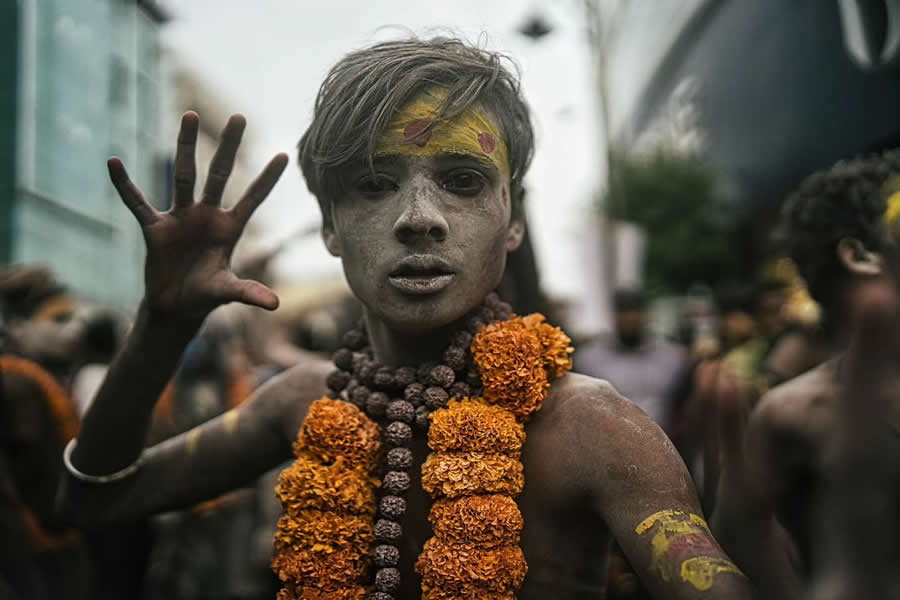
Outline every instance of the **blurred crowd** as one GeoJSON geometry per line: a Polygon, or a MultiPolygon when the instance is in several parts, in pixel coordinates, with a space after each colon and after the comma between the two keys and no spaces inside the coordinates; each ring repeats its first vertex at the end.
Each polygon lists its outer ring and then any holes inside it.
{"type": "MultiPolygon", "coordinates": [[[[66,598],[272,598],[278,588],[270,569],[272,535],[282,508],[272,492],[278,469],[257,484],[192,508],[98,532],[78,532],[55,516],[54,501],[62,468],[61,451],[78,432],[79,424],[130,326],[128,315],[76,299],[59,276],[43,266],[16,265],[0,269],[0,474],[0,520],[4,542],[0,564],[0,597],[33,599],[66,598]]],[[[264,382],[312,352],[328,354],[338,346],[340,333],[358,320],[359,310],[346,291],[336,296],[329,291],[290,323],[275,322],[271,316],[237,304],[217,312],[185,352],[178,370],[158,402],[147,444],[157,443],[238,406],[264,382]]],[[[270,255],[247,261],[243,273],[263,280],[270,255]]]]}

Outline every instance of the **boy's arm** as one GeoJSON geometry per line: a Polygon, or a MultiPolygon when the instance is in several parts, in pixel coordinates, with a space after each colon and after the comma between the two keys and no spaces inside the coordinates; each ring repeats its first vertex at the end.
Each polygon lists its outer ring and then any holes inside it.
{"type": "Polygon", "coordinates": [[[325,393],[324,376],[330,368],[325,361],[299,366],[267,383],[245,403],[215,419],[145,450],[140,456],[138,470],[119,481],[108,483],[83,482],[67,472],[60,491],[60,506],[67,520],[86,528],[192,505],[253,482],[258,476],[291,458],[291,444],[311,402],[325,393]]]}
{"type": "Polygon", "coordinates": [[[577,471],[584,480],[580,483],[594,500],[594,506],[612,532],[646,587],[654,597],[678,600],[723,598],[738,600],[751,598],[751,588],[748,581],[715,541],[705,522],[687,470],[673,445],[658,426],[633,404],[619,395],[607,384],[594,381],[586,383],[574,404],[580,416],[576,420],[574,435],[581,468],[577,471]]]}
{"type": "MultiPolygon", "coordinates": [[[[243,116],[231,116],[222,134],[222,141],[211,162],[208,177],[199,200],[194,202],[195,152],[200,117],[189,111],[182,119],[174,165],[174,201],[172,209],[161,213],[148,203],[128,176],[120,159],[109,159],[109,175],[122,200],[140,224],[146,245],[145,292],[135,327],[124,348],[111,366],[84,420],[77,444],[67,456],[73,472],[105,478],[132,466],[141,455],[153,407],[176,368],[181,354],[208,314],[218,306],[235,301],[274,310],[279,301],[273,292],[258,282],[238,279],[230,268],[231,253],[251,215],[269,193],[287,164],[285,154],[275,156],[232,209],[221,207],[222,194],[235,160],[245,124],[243,116]]],[[[63,510],[71,517],[91,521],[171,507],[214,493],[259,469],[256,475],[284,455],[285,440],[272,432],[270,407],[278,402],[260,402],[236,412],[146,452],[139,474],[92,489],[76,478],[68,478],[62,496],[63,510]],[[224,461],[206,445],[213,441],[224,444],[224,461]],[[123,497],[143,509],[126,508],[123,497]],[[218,472],[217,467],[229,472],[229,466],[239,467],[230,473],[218,472]]]]}

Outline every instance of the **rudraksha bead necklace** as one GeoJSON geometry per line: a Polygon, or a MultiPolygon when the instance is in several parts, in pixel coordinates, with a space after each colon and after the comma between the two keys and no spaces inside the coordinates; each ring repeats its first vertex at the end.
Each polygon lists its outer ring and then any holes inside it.
{"type": "Polygon", "coordinates": [[[400,588],[399,555],[398,543],[404,534],[400,522],[406,511],[405,493],[411,482],[408,470],[414,461],[410,445],[415,429],[427,432],[430,412],[447,406],[450,399],[479,396],[482,392],[480,377],[472,361],[469,347],[475,334],[487,324],[511,317],[511,307],[492,292],[465,320],[465,327],[454,334],[440,364],[426,363],[417,368],[408,366],[390,367],[379,364],[373,357],[364,326],[348,331],[342,338],[344,346],[334,354],[335,370],[326,379],[329,395],[354,404],[374,420],[382,422],[384,440],[391,449],[386,453],[382,489],[387,493],[379,500],[375,534],[378,544],[374,550],[375,578],[375,592],[370,596],[370,600],[394,600],[393,594],[400,588]]]}

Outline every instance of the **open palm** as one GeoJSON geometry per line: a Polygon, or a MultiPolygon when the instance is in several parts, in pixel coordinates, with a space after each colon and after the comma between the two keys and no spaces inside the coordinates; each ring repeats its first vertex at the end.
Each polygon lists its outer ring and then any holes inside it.
{"type": "Polygon", "coordinates": [[[221,207],[222,194],[231,171],[246,123],[241,115],[233,115],[224,128],[221,142],[210,164],[209,175],[198,202],[193,198],[196,177],[195,152],[199,123],[197,113],[189,112],[183,116],[178,138],[174,170],[174,204],[170,210],[161,212],[151,206],[129,177],[121,160],[112,157],[108,162],[110,177],[121,198],[140,224],[147,248],[145,271],[145,303],[149,309],[168,315],[186,318],[202,318],[217,306],[234,301],[271,309],[278,307],[278,297],[260,282],[239,279],[230,268],[231,254],[251,215],[271,191],[287,164],[287,155],[282,153],[273,158],[249,187],[233,208],[225,209],[221,207]]]}

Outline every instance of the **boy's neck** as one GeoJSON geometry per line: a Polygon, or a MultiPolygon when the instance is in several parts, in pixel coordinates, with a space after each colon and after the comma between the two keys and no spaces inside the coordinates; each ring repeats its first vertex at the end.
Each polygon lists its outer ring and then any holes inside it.
{"type": "Polygon", "coordinates": [[[372,349],[374,357],[378,362],[387,366],[417,366],[427,362],[441,362],[444,350],[449,346],[453,333],[463,327],[466,316],[442,328],[417,333],[399,332],[390,328],[387,324],[371,315],[368,311],[364,311],[369,343],[372,349]]]}

